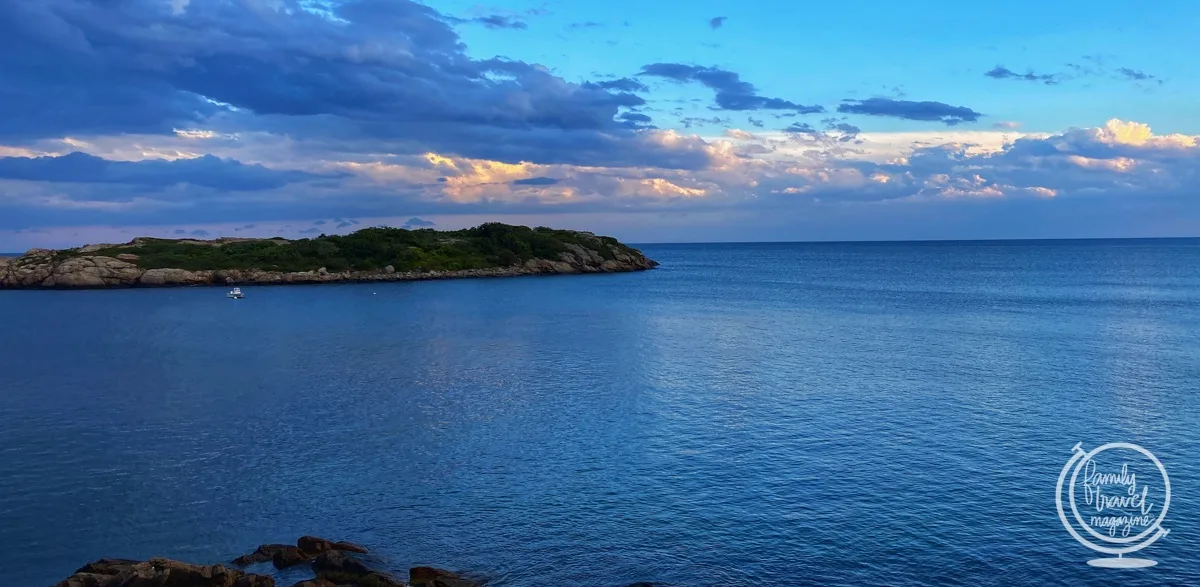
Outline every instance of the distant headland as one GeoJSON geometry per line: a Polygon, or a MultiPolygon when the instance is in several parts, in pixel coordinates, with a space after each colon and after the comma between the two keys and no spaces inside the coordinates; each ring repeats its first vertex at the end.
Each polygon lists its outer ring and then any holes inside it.
{"type": "Polygon", "coordinates": [[[599,236],[586,232],[486,223],[474,228],[455,231],[416,230],[382,227],[366,228],[347,235],[321,235],[313,239],[254,238],[219,238],[214,240],[138,238],[123,244],[97,244],[64,250],[33,249],[18,257],[0,258],[0,289],[66,289],[219,285],[257,285],[397,281],[456,278],[641,271],[659,264],[612,237],[599,236]]]}

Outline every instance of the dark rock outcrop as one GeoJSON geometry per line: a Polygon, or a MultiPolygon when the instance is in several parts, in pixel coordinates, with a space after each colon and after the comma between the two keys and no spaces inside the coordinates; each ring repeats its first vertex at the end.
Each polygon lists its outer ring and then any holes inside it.
{"type": "Polygon", "coordinates": [[[366,548],[352,543],[340,541],[336,542],[321,538],[312,536],[303,536],[297,540],[297,546],[303,551],[308,553],[317,554],[329,551],[341,551],[358,553],[362,554],[369,553],[366,548]]]}
{"type": "Polygon", "coordinates": [[[252,553],[238,557],[231,562],[235,565],[242,566],[263,562],[271,561],[275,567],[281,569],[291,567],[311,560],[315,557],[324,553],[336,553],[340,551],[345,551],[359,553],[367,553],[367,548],[348,542],[339,542],[313,536],[303,536],[297,540],[297,545],[275,544],[267,544],[261,545],[252,553]]]}
{"type": "MultiPolygon", "coordinates": [[[[275,580],[269,576],[253,574],[219,565],[197,565],[161,558],[155,558],[144,562],[126,559],[101,559],[84,566],[54,587],[275,587],[275,580]]],[[[366,554],[368,549],[352,543],[332,541],[312,536],[304,536],[297,541],[297,545],[269,544],[259,546],[254,552],[237,558],[234,563],[242,565],[271,561],[279,568],[289,567],[309,560],[316,577],[295,583],[292,587],[407,587],[405,582],[387,573],[375,569],[355,554],[366,554]]],[[[483,583],[449,571],[432,567],[420,566],[410,568],[408,587],[477,587],[483,583]]]]}
{"type": "Polygon", "coordinates": [[[311,560],[313,556],[294,546],[285,546],[273,552],[272,559],[273,564],[277,569],[282,569],[294,566],[311,560]]]}
{"type": "Polygon", "coordinates": [[[245,566],[261,562],[272,561],[277,553],[285,549],[296,547],[290,545],[278,544],[264,544],[256,548],[256,550],[249,554],[241,556],[233,560],[232,564],[239,566],[245,566]]]}
{"type": "Polygon", "coordinates": [[[340,574],[363,575],[373,572],[363,561],[339,551],[327,551],[316,557],[312,563],[312,567],[318,576],[329,574],[340,574]]]}
{"type": "Polygon", "coordinates": [[[116,559],[102,559],[83,567],[71,576],[58,583],[55,587],[275,587],[273,577],[246,573],[219,565],[197,565],[161,558],[155,558],[144,562],[116,559]]]}
{"type": "Polygon", "coordinates": [[[422,566],[410,568],[409,587],[476,587],[482,583],[465,578],[456,573],[434,567],[422,566]]]}
{"type": "Polygon", "coordinates": [[[312,563],[312,567],[318,579],[324,580],[340,587],[344,586],[363,587],[403,587],[404,583],[386,573],[374,570],[363,560],[339,550],[329,550],[315,557],[312,563]]]}

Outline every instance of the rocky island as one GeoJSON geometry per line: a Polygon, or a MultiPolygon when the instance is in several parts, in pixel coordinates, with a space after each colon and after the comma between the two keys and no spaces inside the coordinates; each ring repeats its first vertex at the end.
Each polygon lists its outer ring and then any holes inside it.
{"type": "Polygon", "coordinates": [[[219,238],[214,240],[138,238],[123,244],[98,244],[63,250],[33,249],[18,257],[0,258],[0,289],[150,287],[214,285],[255,285],[395,281],[455,278],[640,271],[653,268],[659,264],[613,238],[585,232],[489,223],[460,231],[412,230],[383,227],[365,228],[350,234],[291,240],[282,238],[219,238]]]}

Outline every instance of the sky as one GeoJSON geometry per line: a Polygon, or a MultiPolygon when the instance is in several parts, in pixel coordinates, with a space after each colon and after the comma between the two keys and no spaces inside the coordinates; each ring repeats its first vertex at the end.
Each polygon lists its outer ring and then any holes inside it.
{"type": "Polygon", "coordinates": [[[590,230],[632,242],[793,241],[1200,236],[1200,62],[1195,60],[1200,3],[1162,0],[1151,10],[1109,0],[972,3],[927,0],[822,2],[693,0],[685,2],[526,0],[429,0],[41,0],[0,5],[0,251],[126,241],[135,237],[315,236],[379,225],[455,229],[490,221],[590,230]]]}

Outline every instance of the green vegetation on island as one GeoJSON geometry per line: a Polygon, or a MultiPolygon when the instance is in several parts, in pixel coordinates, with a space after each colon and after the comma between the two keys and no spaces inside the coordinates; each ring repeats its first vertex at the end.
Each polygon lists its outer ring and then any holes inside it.
{"type": "Polygon", "coordinates": [[[346,235],[323,235],[309,239],[221,239],[211,240],[139,238],[128,244],[88,250],[75,249],[60,251],[59,255],[76,256],[82,254],[116,257],[123,254],[137,255],[137,266],[146,269],[172,268],[196,271],[248,269],[289,272],[308,271],[323,267],[330,271],[372,271],[391,266],[397,271],[454,271],[515,266],[533,259],[556,259],[573,245],[596,251],[606,261],[617,257],[610,245],[619,252],[640,257],[640,253],[611,237],[595,236],[590,233],[492,223],[458,231],[416,230],[382,227],[365,228],[346,235]]]}

